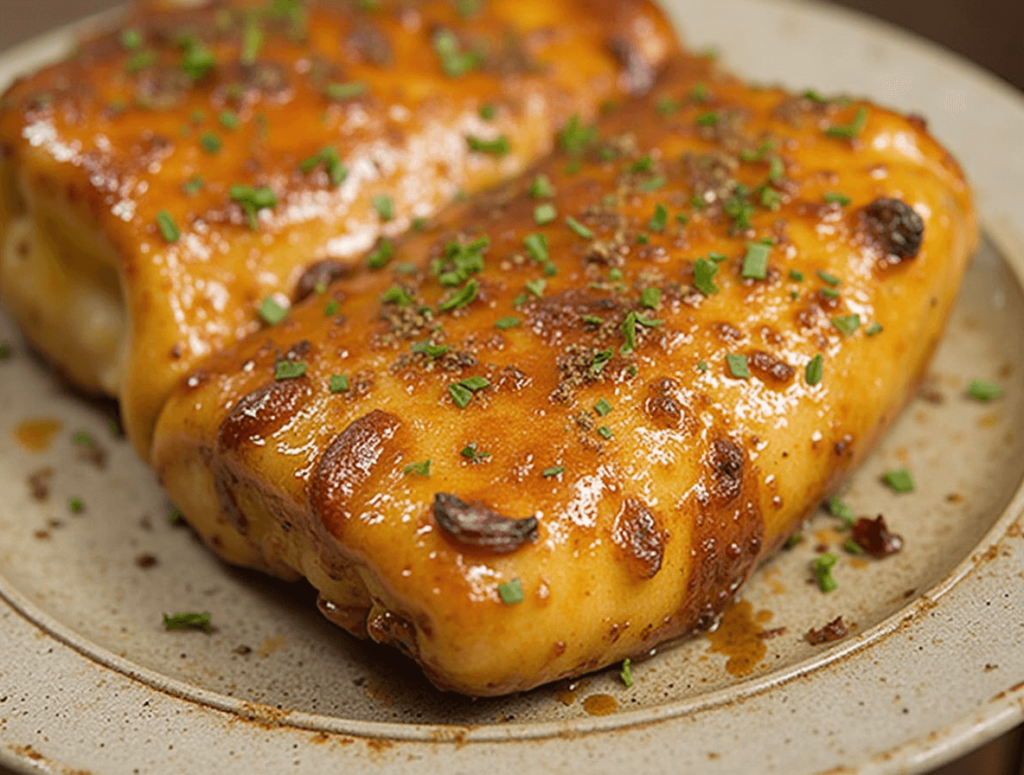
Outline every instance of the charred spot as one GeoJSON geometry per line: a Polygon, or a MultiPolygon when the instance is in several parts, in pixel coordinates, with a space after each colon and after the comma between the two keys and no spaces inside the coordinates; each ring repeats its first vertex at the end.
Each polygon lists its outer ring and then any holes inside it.
{"type": "Polygon", "coordinates": [[[380,67],[385,67],[391,65],[393,58],[393,54],[390,40],[378,25],[360,18],[355,24],[345,40],[345,47],[354,54],[354,59],[380,67]]]}
{"type": "Polygon", "coordinates": [[[401,651],[415,659],[418,655],[418,651],[415,626],[407,619],[391,611],[384,610],[370,613],[366,620],[365,629],[368,636],[377,643],[394,645],[401,651]]]}
{"type": "Polygon", "coordinates": [[[790,382],[795,374],[795,369],[784,361],[764,351],[755,351],[749,357],[748,363],[752,371],[765,381],[783,384],[790,382]]]}
{"type": "Polygon", "coordinates": [[[654,83],[656,74],[650,63],[632,40],[624,36],[614,36],[608,42],[608,48],[622,69],[625,87],[628,92],[635,95],[647,92],[654,83]]]}
{"type": "Polygon", "coordinates": [[[535,325],[535,329],[543,332],[549,341],[557,339],[566,331],[575,331],[579,329],[581,319],[585,316],[596,316],[608,319],[618,317],[621,305],[613,299],[605,297],[596,297],[578,290],[569,290],[545,296],[533,302],[531,316],[535,325]]]}
{"type": "Polygon", "coordinates": [[[841,615],[819,629],[812,628],[804,636],[806,641],[812,645],[819,645],[835,641],[844,638],[849,632],[849,628],[844,622],[841,615]]]}
{"type": "Polygon", "coordinates": [[[504,516],[480,502],[465,502],[453,494],[435,493],[432,511],[438,526],[445,537],[464,547],[484,549],[498,553],[509,553],[528,543],[536,541],[538,537],[538,522],[535,516],[518,519],[504,516]]]}
{"type": "Polygon", "coordinates": [[[303,339],[290,346],[281,356],[282,360],[294,361],[302,358],[308,355],[312,351],[313,347],[309,340],[303,339]]]}
{"type": "Polygon", "coordinates": [[[842,457],[851,454],[851,449],[853,442],[853,436],[849,434],[843,434],[845,435],[834,444],[834,451],[837,456],[842,457]]]}
{"type": "Polygon", "coordinates": [[[721,341],[728,343],[734,343],[742,341],[746,335],[738,328],[727,322],[716,322],[712,327],[715,334],[721,341]]]}
{"type": "Polygon", "coordinates": [[[328,445],[317,463],[309,482],[309,502],[314,513],[335,537],[339,537],[342,523],[351,517],[352,502],[358,491],[362,489],[379,470],[391,470],[399,455],[394,440],[402,424],[396,416],[378,409],[373,411],[354,421],[328,445]]]}
{"type": "Polygon", "coordinates": [[[218,428],[216,447],[219,453],[237,449],[243,444],[266,438],[293,417],[313,393],[307,380],[283,380],[267,384],[241,398],[230,411],[218,428]]]}
{"type": "Polygon", "coordinates": [[[886,253],[886,263],[895,264],[903,260],[916,257],[920,249],[925,227],[923,219],[903,200],[892,198],[878,198],[866,206],[861,213],[860,226],[868,241],[886,253]]]}
{"type": "Polygon", "coordinates": [[[742,488],[745,457],[743,450],[734,442],[726,438],[718,437],[713,440],[710,447],[708,460],[711,476],[711,493],[719,503],[727,503],[738,496],[742,488]]]}
{"type": "Polygon", "coordinates": [[[674,379],[662,377],[651,382],[648,387],[648,395],[644,403],[644,411],[654,424],[661,428],[679,428],[687,418],[687,408],[673,395],[678,391],[679,385],[674,379]]]}
{"type": "Polygon", "coordinates": [[[623,559],[635,576],[644,579],[653,578],[661,569],[667,535],[660,525],[656,516],[648,506],[638,499],[627,498],[615,520],[612,532],[612,539],[623,559]]]}
{"type": "Polygon", "coordinates": [[[903,545],[902,537],[889,531],[888,527],[883,516],[879,515],[876,519],[861,518],[856,521],[852,528],[852,536],[854,541],[869,554],[877,558],[882,558],[898,552],[902,549],[903,545]]]}
{"type": "Polygon", "coordinates": [[[293,295],[295,303],[299,302],[329,285],[338,279],[350,276],[352,272],[352,265],[330,259],[326,259],[308,265],[296,283],[295,290],[293,295]]]}

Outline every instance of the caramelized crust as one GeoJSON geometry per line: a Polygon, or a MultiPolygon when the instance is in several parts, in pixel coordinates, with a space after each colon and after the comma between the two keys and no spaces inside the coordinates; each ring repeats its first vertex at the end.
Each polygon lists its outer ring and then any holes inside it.
{"type": "Polygon", "coordinates": [[[761,559],[773,552],[867,450],[908,397],[940,335],[977,235],[970,194],[957,165],[916,120],[858,101],[821,101],[746,86],[700,59],[681,59],[650,96],[604,117],[594,129],[575,124],[561,139],[562,150],[532,173],[471,204],[448,211],[429,232],[409,236],[383,270],[340,281],[293,309],[288,318],[206,361],[169,400],[157,427],[154,461],[162,481],[194,526],[231,562],[311,579],[339,624],[409,652],[438,686],[479,696],[512,692],[644,654],[657,644],[709,625],[761,559]],[[507,520],[536,518],[509,552],[462,541],[436,517],[438,497],[487,511],[467,518],[477,531],[509,531],[507,520]],[[892,250],[891,224],[915,231],[911,211],[920,221],[917,250],[892,250]]]}
{"type": "Polygon", "coordinates": [[[128,431],[140,455],[148,456],[152,426],[168,391],[203,358],[259,328],[260,306],[270,294],[285,308],[307,266],[327,259],[342,267],[373,247],[382,233],[393,237],[462,193],[473,193],[521,170],[551,148],[554,133],[573,114],[591,118],[606,99],[648,88],[661,62],[676,49],[671,28],[648,0],[491,0],[487,2],[359,0],[278,0],[271,2],[214,2],[199,10],[161,10],[161,2],[138,6],[123,30],[86,41],[72,58],[18,83],[4,96],[0,118],[0,227],[6,247],[0,260],[0,297],[32,341],[82,387],[120,397],[128,431]]]}

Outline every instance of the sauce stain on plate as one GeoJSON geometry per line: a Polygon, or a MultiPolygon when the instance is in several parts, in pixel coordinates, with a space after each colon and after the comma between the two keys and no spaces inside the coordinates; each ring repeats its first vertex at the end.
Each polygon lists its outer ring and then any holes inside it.
{"type": "Polygon", "coordinates": [[[47,450],[51,445],[56,434],[62,429],[63,425],[60,421],[49,418],[31,418],[21,422],[14,427],[13,435],[20,445],[27,450],[34,452],[42,452],[47,450]]]}
{"type": "Polygon", "coordinates": [[[751,602],[743,599],[727,608],[717,629],[705,635],[710,642],[709,652],[723,654],[728,657],[725,668],[728,673],[734,676],[741,677],[749,675],[768,652],[762,636],[765,630],[762,624],[772,617],[770,611],[759,611],[755,618],[751,602]]]}
{"type": "Polygon", "coordinates": [[[618,710],[618,702],[613,696],[606,694],[595,694],[589,696],[584,700],[583,705],[584,710],[591,716],[600,716],[609,715],[618,710]]]}

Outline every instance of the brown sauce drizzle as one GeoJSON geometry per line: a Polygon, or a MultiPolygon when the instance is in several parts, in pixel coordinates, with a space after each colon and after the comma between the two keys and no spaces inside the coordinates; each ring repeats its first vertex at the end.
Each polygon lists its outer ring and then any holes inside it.
{"type": "Polygon", "coordinates": [[[738,677],[746,676],[753,672],[768,651],[762,636],[765,630],[754,614],[752,604],[745,599],[731,605],[725,610],[718,628],[706,635],[710,643],[709,652],[722,654],[727,657],[725,668],[729,674],[738,677]]]}
{"type": "Polygon", "coordinates": [[[13,434],[20,445],[27,450],[34,452],[41,452],[49,449],[56,434],[62,429],[63,425],[60,421],[48,418],[33,418],[22,422],[15,426],[13,434]]]}
{"type": "Polygon", "coordinates": [[[611,695],[601,693],[591,695],[586,698],[583,703],[583,707],[587,714],[593,716],[603,716],[612,714],[618,710],[618,701],[611,695]]]}

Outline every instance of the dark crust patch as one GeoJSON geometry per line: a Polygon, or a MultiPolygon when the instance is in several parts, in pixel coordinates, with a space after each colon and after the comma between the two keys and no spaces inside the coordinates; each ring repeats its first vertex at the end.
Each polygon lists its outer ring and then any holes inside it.
{"type": "Polygon", "coordinates": [[[712,440],[708,457],[708,464],[710,475],[710,492],[713,501],[720,505],[727,505],[739,495],[743,485],[745,456],[741,447],[728,438],[717,437],[712,440]]]}
{"type": "Polygon", "coordinates": [[[773,382],[779,384],[785,384],[791,381],[795,373],[795,369],[780,359],[764,351],[754,351],[749,358],[750,368],[761,378],[767,382],[773,382]]]}
{"type": "Polygon", "coordinates": [[[243,444],[265,438],[281,427],[286,422],[290,420],[312,394],[312,390],[307,380],[283,380],[269,383],[248,394],[239,400],[221,423],[217,433],[217,449],[220,454],[236,450],[243,444]]]}
{"type": "Polygon", "coordinates": [[[295,304],[310,296],[315,292],[318,286],[326,286],[338,279],[350,276],[354,268],[349,264],[330,259],[324,259],[307,266],[298,280],[293,293],[295,304]]]}
{"type": "Polygon", "coordinates": [[[354,498],[378,470],[393,466],[398,454],[394,440],[403,423],[395,416],[381,410],[375,410],[351,423],[326,449],[318,462],[309,482],[309,497],[311,509],[331,535],[339,539],[345,523],[352,515],[351,509],[354,498]]]}
{"type": "Polygon", "coordinates": [[[644,412],[657,427],[665,429],[675,429],[688,425],[692,418],[687,408],[674,394],[678,391],[679,385],[677,381],[666,377],[662,377],[650,382],[648,389],[648,395],[644,403],[644,412]]]}
{"type": "Polygon", "coordinates": [[[417,635],[415,626],[407,619],[388,610],[371,612],[366,621],[365,630],[370,639],[378,643],[394,645],[413,659],[418,657],[417,635]]]}
{"type": "Polygon", "coordinates": [[[849,632],[849,628],[843,621],[843,617],[839,616],[822,627],[817,629],[813,628],[808,631],[804,636],[808,643],[812,645],[820,645],[838,640],[846,636],[849,632]]]}
{"type": "Polygon", "coordinates": [[[861,227],[868,241],[886,253],[888,263],[898,263],[903,260],[916,257],[920,249],[925,227],[923,219],[903,200],[892,198],[878,198],[866,206],[861,213],[861,227]]]}
{"type": "Polygon", "coordinates": [[[856,521],[852,528],[852,538],[867,553],[877,558],[883,558],[900,551],[903,546],[903,540],[901,536],[890,532],[883,516],[879,515],[876,519],[861,518],[856,521]]]}
{"type": "Polygon", "coordinates": [[[538,523],[535,516],[518,519],[504,516],[483,504],[476,502],[468,503],[451,494],[436,493],[432,510],[438,526],[445,537],[465,547],[484,549],[498,553],[508,553],[516,550],[527,543],[536,541],[538,537],[538,523]]]}
{"type": "Polygon", "coordinates": [[[653,85],[656,77],[656,72],[643,54],[629,38],[622,36],[615,36],[608,41],[608,48],[622,68],[625,87],[630,94],[636,95],[648,92],[653,85]]]}
{"type": "Polygon", "coordinates": [[[643,579],[651,579],[658,573],[662,565],[667,535],[660,525],[657,516],[644,502],[634,498],[626,498],[614,524],[612,534],[613,543],[618,547],[621,556],[634,575],[643,579]]]}

